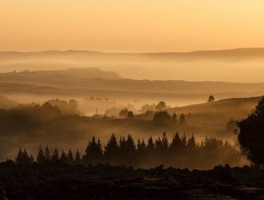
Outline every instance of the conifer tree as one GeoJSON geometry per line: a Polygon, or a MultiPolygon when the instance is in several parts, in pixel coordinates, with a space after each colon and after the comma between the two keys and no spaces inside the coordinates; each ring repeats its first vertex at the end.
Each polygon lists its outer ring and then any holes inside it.
{"type": "Polygon", "coordinates": [[[46,161],[50,161],[51,160],[50,151],[48,146],[46,146],[45,149],[45,154],[44,152],[45,159],[46,161]]]}
{"type": "Polygon", "coordinates": [[[37,161],[40,163],[44,162],[45,160],[45,156],[42,148],[40,145],[37,157],[37,161]]]}
{"type": "Polygon", "coordinates": [[[71,149],[68,151],[67,158],[67,163],[71,165],[74,164],[74,159],[71,149]]]}
{"type": "Polygon", "coordinates": [[[78,150],[78,148],[75,154],[75,156],[74,163],[77,164],[81,164],[81,156],[78,150]]]}
{"type": "Polygon", "coordinates": [[[57,148],[55,148],[51,158],[52,162],[56,163],[59,162],[60,158],[59,159],[59,154],[57,148]]]}
{"type": "Polygon", "coordinates": [[[63,163],[67,163],[68,159],[67,161],[67,156],[65,152],[63,150],[60,157],[60,161],[63,163]]]}
{"type": "Polygon", "coordinates": [[[105,161],[114,165],[118,164],[119,151],[119,147],[117,141],[117,140],[114,134],[112,134],[110,139],[105,147],[105,154],[104,152],[105,161]]]}

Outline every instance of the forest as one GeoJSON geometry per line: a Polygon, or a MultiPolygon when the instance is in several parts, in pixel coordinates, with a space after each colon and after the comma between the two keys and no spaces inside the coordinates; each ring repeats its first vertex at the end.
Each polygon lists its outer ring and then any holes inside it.
{"type": "Polygon", "coordinates": [[[20,148],[15,160],[18,165],[28,165],[34,162],[51,164],[62,163],[72,165],[76,165],[80,164],[85,165],[92,165],[94,166],[105,163],[115,166],[123,166],[141,168],[151,168],[162,164],[167,167],[175,167],[195,169],[208,168],[220,164],[225,165],[227,163],[232,166],[236,166],[240,161],[242,165],[241,156],[238,149],[229,143],[215,138],[206,138],[199,143],[197,143],[194,136],[187,139],[185,135],[181,136],[177,132],[169,143],[165,131],[163,135],[155,140],[151,136],[146,142],[143,140],[138,140],[136,144],[131,134],[126,137],[122,137],[118,140],[113,133],[105,146],[101,144],[99,138],[97,141],[94,136],[89,142],[83,155],[78,150],[74,152],[70,149],[67,151],[62,150],[60,153],[56,147],[52,152],[48,146],[44,147],[40,146],[37,154],[35,158],[25,149],[20,148]]]}

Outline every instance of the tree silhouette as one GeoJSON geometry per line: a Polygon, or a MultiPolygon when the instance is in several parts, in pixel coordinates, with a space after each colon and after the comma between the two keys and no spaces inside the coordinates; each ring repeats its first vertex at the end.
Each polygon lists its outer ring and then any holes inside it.
{"type": "Polygon", "coordinates": [[[190,137],[187,141],[187,146],[191,151],[195,150],[196,146],[196,142],[194,137],[192,134],[191,139],[190,137]]]}
{"type": "Polygon", "coordinates": [[[104,155],[105,159],[106,162],[111,163],[115,165],[118,164],[119,151],[119,147],[117,141],[117,140],[114,134],[112,134],[110,139],[105,147],[105,151],[104,155]]]}
{"type": "Polygon", "coordinates": [[[264,98],[262,98],[256,107],[248,117],[238,122],[237,124],[240,130],[239,129],[238,136],[238,140],[240,144],[242,151],[246,154],[249,159],[250,160],[257,165],[263,165],[264,163],[264,127],[264,98]]]}
{"type": "Polygon", "coordinates": [[[128,135],[126,140],[123,136],[123,138],[120,138],[120,154],[120,160],[122,165],[127,166],[132,166],[133,162],[134,162],[136,151],[136,147],[133,139],[131,135],[128,135]]]}
{"type": "Polygon", "coordinates": [[[128,116],[129,111],[126,107],[125,109],[122,109],[119,113],[119,117],[123,118],[127,118],[128,116]]]}
{"type": "Polygon", "coordinates": [[[169,147],[171,149],[169,150],[173,152],[171,153],[179,153],[179,152],[181,153],[183,151],[185,143],[184,145],[184,143],[181,139],[178,132],[175,133],[177,134],[175,134],[169,147]]]}
{"type": "Polygon", "coordinates": [[[59,162],[60,159],[59,154],[57,148],[55,148],[51,158],[52,162],[56,163],[59,162]]]}
{"type": "Polygon", "coordinates": [[[45,149],[45,154],[44,152],[45,159],[46,161],[50,161],[51,160],[50,153],[48,146],[46,146],[45,149]]]}
{"type": "Polygon", "coordinates": [[[167,111],[160,111],[155,113],[152,122],[153,120],[154,124],[159,126],[170,125],[172,124],[172,120],[171,117],[167,111]]]}
{"type": "Polygon", "coordinates": [[[39,148],[38,154],[36,160],[41,163],[41,162],[45,162],[46,161],[45,156],[45,155],[41,146],[39,148]]]}
{"type": "Polygon", "coordinates": [[[128,120],[129,119],[133,119],[134,117],[134,113],[131,111],[129,111],[127,115],[128,120]]]}
{"type": "Polygon", "coordinates": [[[74,159],[71,149],[68,151],[67,158],[67,163],[70,165],[74,164],[74,159]]]}
{"type": "Polygon", "coordinates": [[[96,143],[95,137],[92,137],[92,139],[89,143],[86,149],[85,154],[83,157],[83,161],[87,164],[90,164],[95,165],[102,161],[102,150],[100,141],[99,139],[96,143]]]}
{"type": "Polygon", "coordinates": [[[81,156],[78,150],[77,150],[75,154],[75,156],[74,163],[77,164],[81,164],[81,156]]]}
{"type": "Polygon", "coordinates": [[[210,95],[208,99],[208,103],[214,102],[215,100],[214,96],[210,95]]]}
{"type": "Polygon", "coordinates": [[[20,164],[22,162],[23,152],[20,146],[17,156],[16,159],[15,159],[18,164],[20,164]]]}
{"type": "Polygon", "coordinates": [[[30,156],[29,157],[27,152],[25,148],[22,152],[22,150],[20,147],[17,155],[17,156],[15,160],[17,164],[25,165],[26,164],[31,164],[34,160],[33,156],[32,155],[30,156]]]}
{"type": "Polygon", "coordinates": [[[156,107],[156,110],[159,112],[165,109],[166,107],[166,103],[164,101],[160,101],[156,107]]]}
{"type": "Polygon", "coordinates": [[[68,162],[67,156],[65,152],[63,150],[60,157],[60,161],[63,163],[67,164],[68,162]]]}
{"type": "Polygon", "coordinates": [[[182,113],[180,116],[179,125],[183,126],[186,125],[186,119],[184,114],[182,113]]]}
{"type": "MultiPolygon", "coordinates": [[[[135,145],[133,137],[129,134],[127,138],[123,137],[120,138],[119,145],[114,134],[113,133],[105,147],[104,152],[102,152],[100,140],[96,141],[94,137],[90,140],[82,160],[78,149],[75,155],[75,160],[71,150],[66,154],[63,150],[60,157],[57,149],[55,148],[53,153],[49,162],[48,163],[46,157],[48,151],[46,149],[45,153],[40,146],[37,158],[37,162],[46,166],[51,164],[62,163],[69,165],[78,164],[91,165],[95,165],[99,163],[104,162],[114,165],[131,166],[143,168],[152,168],[162,164],[166,166],[183,167],[197,168],[198,167],[204,167],[208,168],[221,163],[223,164],[230,163],[237,163],[240,159],[238,152],[230,143],[213,138],[206,138],[197,144],[194,136],[189,137],[187,138],[184,133],[181,137],[177,131],[171,142],[168,141],[167,134],[164,132],[162,136],[154,140],[150,137],[146,145],[144,140],[138,140],[137,145],[135,145]]],[[[20,148],[19,149],[16,159],[16,163],[23,165],[32,163],[34,160],[32,156],[28,156],[27,151],[20,148]]],[[[258,151],[258,156],[263,157],[258,151]]]]}

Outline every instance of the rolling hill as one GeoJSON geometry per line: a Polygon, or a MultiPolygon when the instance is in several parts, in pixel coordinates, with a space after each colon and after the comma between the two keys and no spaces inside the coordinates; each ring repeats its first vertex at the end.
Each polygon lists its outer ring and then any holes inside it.
{"type": "Polygon", "coordinates": [[[140,80],[126,79],[114,72],[103,71],[95,68],[87,68],[85,69],[49,70],[45,71],[28,71],[18,72],[0,73],[0,93],[7,96],[12,95],[23,95],[48,96],[46,98],[66,96],[73,98],[80,97],[87,97],[94,96],[103,98],[108,97],[117,100],[123,100],[127,102],[138,101],[152,103],[162,100],[173,106],[180,105],[184,105],[202,102],[206,102],[209,95],[214,95],[218,100],[227,98],[261,96],[264,94],[264,83],[239,83],[217,82],[209,82],[211,81],[201,82],[182,81],[172,80],[168,81],[158,80],[153,81],[149,80],[140,80]]]}
{"type": "Polygon", "coordinates": [[[263,67],[264,55],[264,48],[247,48],[243,49],[220,50],[208,51],[178,52],[144,53],[109,53],[89,51],[80,51],[76,50],[66,51],[53,51],[31,52],[0,52],[0,72],[9,72],[14,70],[18,71],[25,70],[49,70],[75,68],[87,68],[94,67],[109,71],[115,71],[123,77],[131,79],[169,80],[210,81],[241,82],[262,82],[264,73],[263,67]]]}

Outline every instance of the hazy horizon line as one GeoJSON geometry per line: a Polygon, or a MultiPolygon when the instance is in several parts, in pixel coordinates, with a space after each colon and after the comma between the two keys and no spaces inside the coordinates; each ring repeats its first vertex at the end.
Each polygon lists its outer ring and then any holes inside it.
{"type": "MultiPolygon", "coordinates": [[[[108,72],[115,73],[121,77],[120,79],[112,79],[115,80],[125,80],[144,81],[148,81],[153,82],[157,81],[162,82],[168,82],[170,81],[192,83],[217,83],[236,84],[264,84],[264,80],[263,82],[234,82],[219,80],[197,80],[179,79],[168,79],[164,80],[160,79],[142,79],[130,78],[121,76],[118,72],[111,70],[104,70],[100,68],[96,67],[85,67],[75,68],[71,67],[73,68],[55,69],[50,69],[46,70],[42,69],[37,70],[31,69],[24,70],[13,70],[6,72],[0,72],[0,74],[3,74],[14,73],[14,72],[15,71],[15,73],[35,72],[50,72],[55,71],[53,72],[60,71],[73,70],[92,69],[97,69],[103,72],[108,72]]],[[[98,77],[96,78],[92,78],[90,79],[95,79],[112,80],[110,79],[106,79],[98,77]]]]}
{"type": "Polygon", "coordinates": [[[123,54],[153,54],[180,53],[187,53],[206,52],[215,52],[228,51],[247,50],[264,50],[264,46],[262,47],[243,47],[233,48],[213,49],[201,49],[185,51],[141,51],[136,52],[116,51],[110,51],[82,49],[69,49],[65,50],[53,49],[34,50],[32,51],[19,51],[13,50],[15,51],[9,50],[4,50],[0,51],[0,53],[40,53],[59,52],[66,52],[64,53],[71,52],[83,52],[96,53],[123,54]]]}

